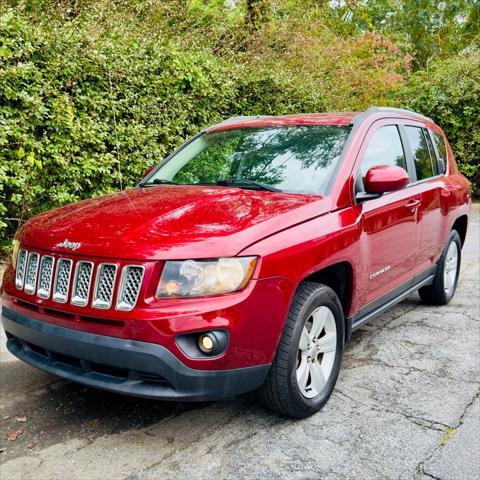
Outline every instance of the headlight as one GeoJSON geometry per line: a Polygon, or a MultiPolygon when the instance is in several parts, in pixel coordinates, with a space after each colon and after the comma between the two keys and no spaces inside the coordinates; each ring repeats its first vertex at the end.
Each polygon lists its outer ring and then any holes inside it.
{"type": "Polygon", "coordinates": [[[211,260],[201,260],[167,261],[164,266],[162,274],[158,285],[156,294],[156,298],[173,297],[185,297],[219,295],[240,290],[246,286],[251,278],[257,261],[257,257],[234,257],[211,260]]]}
{"type": "Polygon", "coordinates": [[[11,255],[13,268],[16,269],[16,265],[19,251],[19,248],[20,244],[18,240],[14,239],[12,243],[12,253],[11,255]]]}

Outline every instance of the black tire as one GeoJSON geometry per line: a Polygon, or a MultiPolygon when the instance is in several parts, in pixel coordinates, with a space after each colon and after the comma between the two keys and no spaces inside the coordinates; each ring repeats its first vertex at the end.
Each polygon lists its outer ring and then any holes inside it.
{"type": "Polygon", "coordinates": [[[462,247],[460,237],[456,230],[452,230],[447,241],[441,256],[437,263],[437,268],[433,283],[418,290],[420,297],[423,303],[431,305],[444,305],[450,302],[454,295],[457,286],[461,262],[461,249],[462,247]],[[450,291],[446,292],[444,277],[444,273],[447,257],[447,253],[453,241],[457,245],[458,257],[456,272],[453,287],[450,291]]]}
{"type": "Polygon", "coordinates": [[[344,318],[341,304],[335,292],[330,288],[322,284],[304,282],[297,290],[280,340],[275,358],[268,376],[260,391],[260,397],[264,405],[269,409],[279,414],[294,418],[305,418],[319,411],[329,399],[337,380],[340,369],[345,337],[344,330],[344,318]],[[296,374],[298,347],[302,330],[313,311],[320,306],[327,306],[334,314],[336,329],[336,351],[333,366],[326,383],[319,394],[311,399],[303,396],[297,382],[296,374]]]}

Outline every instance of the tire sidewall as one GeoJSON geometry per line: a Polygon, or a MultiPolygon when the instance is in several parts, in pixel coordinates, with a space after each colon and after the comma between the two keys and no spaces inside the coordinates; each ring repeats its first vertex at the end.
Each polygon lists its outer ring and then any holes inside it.
{"type": "Polygon", "coordinates": [[[457,287],[461,264],[461,241],[459,235],[455,229],[450,234],[449,238],[442,254],[441,260],[439,264],[440,269],[439,274],[440,275],[439,280],[445,300],[445,303],[448,303],[453,297],[455,293],[457,287]],[[452,289],[448,294],[445,290],[444,277],[444,272],[447,256],[448,250],[450,246],[453,242],[456,243],[458,255],[457,268],[455,278],[454,285],[452,289]]]}
{"type": "Polygon", "coordinates": [[[338,377],[341,365],[345,340],[343,311],[337,295],[329,288],[325,286],[321,286],[307,301],[303,306],[296,321],[289,353],[288,363],[289,386],[292,399],[299,409],[309,412],[314,412],[319,410],[328,400],[332,392],[338,377]],[[298,385],[296,376],[298,347],[302,331],[305,324],[311,314],[316,308],[321,306],[326,306],[331,310],[334,316],[337,330],[337,341],[335,358],[331,373],[323,390],[320,394],[315,397],[310,399],[303,396],[298,385]]]}

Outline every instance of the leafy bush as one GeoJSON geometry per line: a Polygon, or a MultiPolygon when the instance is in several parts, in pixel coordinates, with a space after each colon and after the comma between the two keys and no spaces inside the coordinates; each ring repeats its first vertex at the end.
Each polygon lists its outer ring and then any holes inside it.
{"type": "Polygon", "coordinates": [[[473,184],[474,194],[480,195],[480,163],[479,159],[480,145],[480,53],[477,49],[461,56],[454,57],[448,60],[434,63],[427,70],[419,72],[412,76],[401,95],[403,104],[430,117],[441,126],[450,142],[461,172],[469,178],[473,184]]]}
{"type": "MultiPolygon", "coordinates": [[[[348,41],[331,36],[310,46],[311,53],[315,49],[315,63],[302,69],[302,62],[295,57],[308,46],[293,39],[299,35],[289,33],[293,46],[278,59],[283,47],[272,42],[279,27],[287,34],[285,26],[270,25],[268,31],[247,37],[235,27],[239,19],[234,16],[221,32],[211,31],[202,47],[196,45],[200,32],[209,27],[201,22],[186,33],[176,26],[176,39],[168,27],[173,21],[168,15],[159,15],[156,23],[158,32],[132,17],[128,28],[122,28],[128,13],[121,14],[106,2],[99,9],[87,8],[90,2],[84,2],[86,7],[75,15],[55,13],[43,16],[18,9],[4,10],[0,17],[0,203],[0,229],[9,237],[20,223],[36,213],[70,202],[134,185],[148,167],[157,163],[169,152],[204,126],[233,115],[274,114],[365,106],[375,97],[379,97],[393,87],[380,80],[390,64],[384,56],[379,58],[380,42],[372,39],[348,41]],[[219,38],[243,38],[248,44],[233,44],[217,51],[219,38]],[[343,47],[349,51],[345,65],[335,68],[335,62],[343,47]],[[361,71],[368,75],[371,82],[362,86],[361,71]],[[337,92],[331,89],[331,78],[336,78],[337,92]],[[382,57],[385,63],[375,70],[382,57]]],[[[209,10],[206,22],[214,20],[209,10]]],[[[152,2],[152,8],[158,8],[158,2],[152,2]]],[[[180,3],[168,3],[180,8],[180,3]]]]}
{"type": "Polygon", "coordinates": [[[393,42],[374,33],[362,32],[345,33],[332,27],[333,20],[314,1],[311,13],[292,1],[276,2],[268,15],[266,8],[252,15],[246,1],[238,1],[235,8],[228,8],[224,0],[73,0],[54,2],[46,0],[5,0],[0,7],[0,241],[11,236],[20,223],[37,213],[66,203],[132,186],[140,179],[144,171],[205,126],[234,115],[279,114],[314,111],[361,110],[376,104],[406,104],[435,118],[446,130],[463,171],[471,177],[479,173],[475,157],[479,132],[474,123],[478,114],[478,57],[455,60],[431,68],[426,74],[418,73],[404,86],[410,75],[409,58],[393,42]]]}

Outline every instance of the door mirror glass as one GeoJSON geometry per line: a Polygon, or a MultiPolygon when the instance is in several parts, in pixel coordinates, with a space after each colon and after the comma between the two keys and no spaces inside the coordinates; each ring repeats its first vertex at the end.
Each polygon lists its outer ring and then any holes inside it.
{"type": "Polygon", "coordinates": [[[381,194],[402,189],[409,183],[409,176],[405,169],[396,166],[382,165],[372,167],[368,170],[364,178],[364,184],[366,193],[371,194],[381,194]]]}

